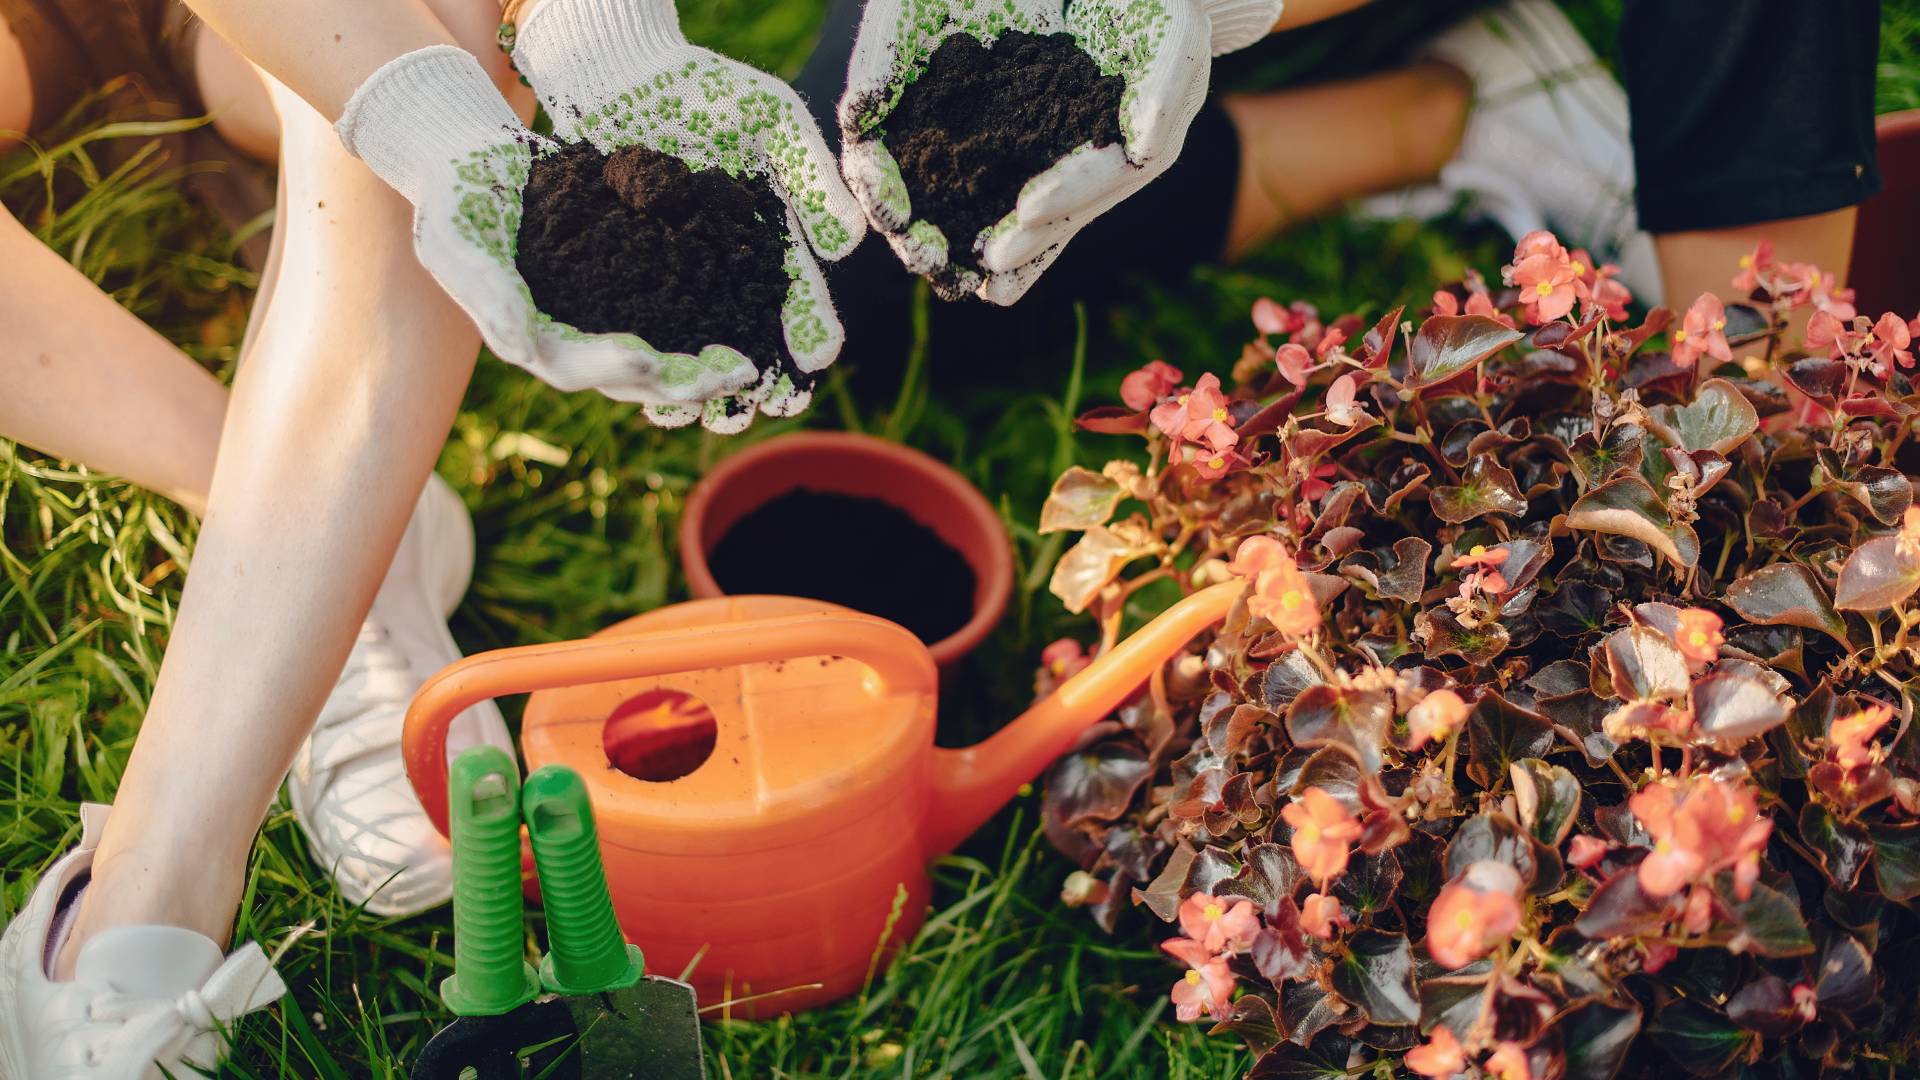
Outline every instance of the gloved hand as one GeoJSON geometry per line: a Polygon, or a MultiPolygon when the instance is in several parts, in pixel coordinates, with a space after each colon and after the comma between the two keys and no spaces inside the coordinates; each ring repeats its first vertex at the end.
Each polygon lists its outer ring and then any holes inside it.
{"type": "Polygon", "coordinates": [[[1010,305],[1021,297],[1081,228],[1165,171],[1177,155],[1208,88],[1210,57],[1243,48],[1269,33],[1285,0],[1068,0],[1002,0],[868,0],[850,65],[848,86],[839,104],[843,172],[872,223],[912,272],[934,278],[947,298],[972,292],[995,304],[1010,305]],[[975,237],[945,237],[931,222],[915,219],[899,168],[878,134],[906,86],[923,72],[933,51],[950,33],[968,33],[989,44],[1009,29],[1038,34],[1068,32],[1104,73],[1125,79],[1120,118],[1124,146],[1081,146],[1025,184],[1013,211],[975,237]],[[954,264],[949,254],[956,246],[976,253],[984,275],[954,264]]]}
{"type": "Polygon", "coordinates": [[[734,350],[714,346],[697,355],[661,353],[631,334],[585,333],[539,313],[515,265],[516,236],[521,216],[521,193],[533,156],[553,146],[523,126],[474,56],[454,46],[433,46],[400,56],[377,70],[353,95],[335,127],[345,146],[415,207],[414,242],[419,260],[474,321],[490,349],[500,358],[524,368],[561,390],[595,389],[615,399],[682,408],[754,382],[756,367],[734,350]]]}
{"type": "MultiPolygon", "coordinates": [[[[818,372],[836,359],[844,337],[815,256],[834,261],[852,251],[865,231],[864,215],[841,180],[819,131],[795,92],[779,79],[686,42],[671,0],[540,0],[518,27],[512,56],[553,120],[556,137],[569,141],[585,138],[605,153],[635,143],[680,158],[695,170],[714,167],[766,176],[787,207],[789,289],[781,315],[788,348],[800,372],[818,372]]],[[[734,396],[694,405],[663,401],[648,404],[649,419],[666,427],[698,420],[714,431],[735,432],[750,423],[754,410],[781,417],[803,410],[811,396],[769,358],[752,357],[761,369],[757,380],[734,396]]]]}

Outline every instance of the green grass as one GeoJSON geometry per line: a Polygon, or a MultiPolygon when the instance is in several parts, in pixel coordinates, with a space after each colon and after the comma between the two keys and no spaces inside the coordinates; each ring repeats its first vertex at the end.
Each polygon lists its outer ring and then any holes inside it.
{"type": "MultiPolygon", "coordinates": [[[[1037,835],[1037,798],[1023,797],[936,870],[935,912],[910,950],[860,997],[823,1010],[760,1024],[707,1016],[712,1075],[725,1078],[806,1077],[1210,1078],[1239,1075],[1248,1060],[1236,1044],[1169,1021],[1164,995],[1171,971],[1154,953],[1159,927],[1134,916],[1112,937],[1056,899],[1068,867],[1037,835]]],[[[1078,626],[1042,588],[1056,548],[1031,530],[1050,476],[1071,460],[1098,464],[1118,443],[1069,433],[1076,403],[1111,400],[1122,373],[1157,356],[1196,370],[1224,370],[1237,354],[1253,297],[1308,298],[1330,312],[1422,296],[1469,265],[1497,267],[1501,240],[1481,230],[1332,220],[1303,227],[1233,268],[1203,268],[1181,283],[1138,286],[1109,308],[1086,312],[1086,346],[1078,351],[1067,312],[1024,346],[1033,376],[1018,386],[985,385],[935,342],[923,383],[851,389],[843,379],[863,358],[844,359],[839,383],[804,424],[864,426],[927,448],[955,464],[1001,505],[1015,538],[1021,583],[1007,623],[952,684],[939,741],[958,746],[990,730],[1027,703],[1031,660],[1042,642],[1078,626]]],[[[76,801],[111,799],[152,686],[195,534],[192,520],[169,503],[125,484],[0,442],[0,914],[17,911],[42,868],[77,839],[76,801]]],[[[647,428],[632,409],[589,394],[561,395],[494,361],[478,372],[439,465],[474,510],[481,545],[478,575],[454,628],[466,649],[584,636],[611,621],[682,597],[672,533],[687,488],[737,441],[647,428]]],[[[305,855],[294,822],[276,811],[259,838],[238,932],[274,949],[294,996],[246,1023],[230,1076],[356,1077],[393,1075],[444,1018],[433,989],[450,964],[448,913],[385,921],[343,905],[305,855]]],[[[216,372],[231,368],[253,280],[230,262],[230,242],[150,159],[101,177],[83,141],[46,157],[21,151],[0,160],[0,189],[52,246],[216,372]],[[52,202],[44,182],[49,169],[83,180],[83,198],[52,202]]],[[[782,0],[726,0],[687,14],[695,38],[791,74],[818,30],[819,6],[782,0]]],[[[1299,77],[1391,54],[1386,21],[1410,22],[1405,6],[1364,30],[1333,26],[1285,57],[1235,71],[1240,83],[1299,77]]],[[[1889,2],[1880,76],[1882,108],[1920,106],[1920,0],[1889,2]]],[[[1618,0],[1569,5],[1603,46],[1618,0]]],[[[797,426],[761,422],[750,438],[797,426]]]]}

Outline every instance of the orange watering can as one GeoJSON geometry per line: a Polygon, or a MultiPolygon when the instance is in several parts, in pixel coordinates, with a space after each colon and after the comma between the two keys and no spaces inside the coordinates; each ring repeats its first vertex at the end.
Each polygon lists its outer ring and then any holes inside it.
{"type": "Polygon", "coordinates": [[[860,989],[878,948],[895,949],[920,927],[930,897],[926,863],[962,841],[1194,637],[1227,613],[1243,586],[1226,582],[1177,603],[986,741],[958,751],[934,747],[937,667],[919,638],[891,622],[816,601],[766,596],[721,597],[679,604],[629,619],[585,640],[507,649],[468,657],[429,680],[413,701],[405,726],[405,764],[422,804],[443,834],[447,829],[447,728],[456,714],[484,699],[531,692],[521,735],[527,768],[568,765],[584,777],[598,821],[604,863],[620,925],[654,971],[674,976],[697,959],[691,978],[704,1001],[772,995],[739,1013],[778,1013],[822,1004],[860,989]]]}

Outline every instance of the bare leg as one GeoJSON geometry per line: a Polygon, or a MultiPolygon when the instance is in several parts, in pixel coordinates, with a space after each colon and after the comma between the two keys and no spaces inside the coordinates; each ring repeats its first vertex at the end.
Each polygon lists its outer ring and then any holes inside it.
{"type": "Polygon", "coordinates": [[[1702,293],[1715,293],[1726,299],[1735,299],[1729,282],[1737,272],[1737,260],[1750,253],[1760,239],[1772,242],[1778,261],[1810,262],[1835,275],[1840,286],[1844,286],[1852,252],[1857,207],[1850,207],[1818,215],[1755,224],[1733,228],[1658,235],[1655,241],[1669,305],[1684,307],[1702,293]]]}
{"type": "Polygon", "coordinates": [[[283,130],[282,281],[234,389],[193,569],[145,723],[125,773],[66,957],[105,926],[161,923],[189,928],[223,940],[237,901],[253,836],[281,778],[341,668],[448,428],[477,354],[477,333],[413,258],[409,206],[343,150],[327,122],[285,90],[275,89],[283,130]]]}
{"type": "Polygon", "coordinates": [[[1427,62],[1403,69],[1351,80],[1259,94],[1226,95],[1220,98],[1240,137],[1241,165],[1226,254],[1235,258],[1282,228],[1328,211],[1356,197],[1430,181],[1455,153],[1464,124],[1472,87],[1463,73],[1445,63],[1427,62]]]}

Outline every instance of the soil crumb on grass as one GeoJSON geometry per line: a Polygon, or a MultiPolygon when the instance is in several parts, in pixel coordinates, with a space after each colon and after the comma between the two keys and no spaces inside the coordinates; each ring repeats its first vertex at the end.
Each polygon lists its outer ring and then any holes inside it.
{"type": "Polygon", "coordinates": [[[990,49],[970,34],[950,35],[935,49],[924,72],[905,91],[883,125],[885,144],[900,167],[915,218],[931,221],[947,236],[950,259],[964,267],[979,269],[972,245],[978,234],[1014,209],[1023,184],[1089,140],[1097,147],[1120,143],[1119,109],[1124,89],[1123,78],[1105,75],[1069,34],[1036,35],[1012,30],[999,36],[990,49]]]}
{"type": "Polygon", "coordinates": [[[639,146],[625,147],[608,156],[582,141],[533,162],[523,194],[523,211],[517,239],[517,264],[537,307],[553,318],[587,332],[631,332],[663,351],[694,353],[713,343],[733,347],[763,369],[770,361],[801,379],[788,354],[780,315],[790,283],[784,265],[788,236],[784,205],[763,178],[731,176],[719,168],[692,171],[681,159],[639,146]]]}
{"type": "Polygon", "coordinates": [[[963,556],[929,529],[898,508],[874,499],[802,488],[774,498],[737,521],[716,544],[707,560],[717,583],[728,595],[765,594],[797,596],[834,603],[896,622],[931,645],[960,629],[972,616],[977,578],[963,556]]]}

